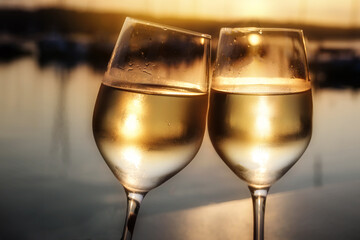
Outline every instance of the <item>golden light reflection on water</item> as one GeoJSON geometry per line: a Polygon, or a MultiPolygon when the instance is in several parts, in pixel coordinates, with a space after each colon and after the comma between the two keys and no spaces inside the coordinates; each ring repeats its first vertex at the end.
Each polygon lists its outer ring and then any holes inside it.
{"type": "MultiPolygon", "coordinates": [[[[69,195],[69,190],[83,199],[84,203],[89,201],[89,196],[96,196],[94,202],[98,204],[100,193],[107,199],[107,203],[114,203],[118,204],[124,193],[118,189],[119,184],[114,181],[96,147],[91,134],[90,120],[102,75],[95,72],[88,66],[81,66],[69,71],[67,86],[69,90],[62,101],[67,103],[66,111],[61,111],[68,122],[65,132],[71,133],[68,164],[62,162],[60,152],[50,152],[50,145],[54,142],[65,144],[53,131],[59,127],[55,122],[60,90],[59,85],[64,83],[54,67],[38,68],[34,59],[25,58],[0,66],[0,75],[3,82],[0,88],[1,131],[0,135],[1,149],[0,154],[2,161],[1,175],[4,183],[11,183],[9,189],[4,188],[2,192],[8,196],[15,193],[20,197],[3,199],[4,203],[14,207],[7,208],[8,214],[16,216],[16,209],[20,205],[31,210],[22,212],[23,221],[16,217],[18,226],[25,226],[33,218],[34,201],[39,204],[39,209],[57,209],[56,201],[49,201],[42,196],[44,182],[49,189],[53,189],[54,199],[69,195]],[[22,197],[24,188],[32,192],[34,200],[30,202],[22,197]],[[86,183],[87,188],[77,184],[69,184],[69,180],[80,183],[86,183]],[[96,191],[88,186],[99,186],[96,191]],[[58,188],[60,182],[65,188],[58,188]]],[[[146,202],[151,207],[146,209],[148,215],[144,214],[147,221],[154,223],[155,212],[172,210],[176,207],[181,208],[190,208],[195,200],[200,204],[206,205],[212,202],[242,198],[241,203],[227,202],[217,208],[204,207],[182,211],[174,211],[172,221],[167,221],[170,227],[163,231],[156,231],[160,239],[171,239],[175,236],[184,236],[184,239],[231,239],[238,235],[244,239],[250,239],[252,235],[252,209],[247,188],[238,181],[216,156],[209,139],[205,137],[204,146],[193,162],[178,175],[175,183],[163,185],[156,194],[149,197],[146,202]],[[169,199],[181,199],[176,206],[167,203],[169,199]],[[213,231],[208,229],[224,229],[228,231],[213,231]],[[205,174],[211,172],[211,177],[205,174]]],[[[303,159],[288,174],[286,179],[274,185],[271,193],[285,191],[291,189],[308,187],[312,185],[314,157],[322,162],[322,181],[324,185],[345,180],[359,179],[359,162],[360,150],[358,146],[360,134],[358,124],[360,117],[360,92],[355,90],[318,89],[314,95],[314,132],[312,141],[303,159]]],[[[267,202],[268,236],[274,231],[277,238],[287,239],[285,235],[279,236],[282,232],[276,226],[288,226],[287,204],[291,201],[284,201],[279,203],[285,210],[270,205],[280,202],[271,200],[272,194],[267,202]],[[270,226],[272,221],[277,223],[275,227],[270,226]]],[[[84,208],[72,207],[77,204],[69,202],[68,206],[58,215],[58,226],[66,228],[62,219],[68,218],[68,213],[81,213],[84,208]]],[[[113,218],[105,210],[98,215],[103,217],[102,225],[113,224],[113,218]]],[[[55,218],[48,219],[47,211],[39,211],[39,218],[52,222],[55,218]]],[[[89,226],[89,235],[96,234],[98,223],[89,226]]],[[[44,230],[44,225],[38,225],[33,228],[34,232],[44,230]]],[[[164,225],[157,225],[159,229],[164,229],[164,225]]]]}
{"type": "MultiPolygon", "coordinates": [[[[249,239],[252,235],[252,204],[250,199],[244,199],[242,200],[232,201],[209,205],[163,214],[147,216],[142,220],[145,222],[151,222],[160,229],[166,228],[166,231],[153,231],[155,235],[154,239],[158,238],[159,239],[235,239],[233,238],[249,239]],[[154,218],[158,218],[160,220],[154,222],[154,218]],[[213,229],[217,229],[217,231],[213,231],[213,229]]],[[[247,194],[249,196],[248,190],[246,188],[247,194]]]]}

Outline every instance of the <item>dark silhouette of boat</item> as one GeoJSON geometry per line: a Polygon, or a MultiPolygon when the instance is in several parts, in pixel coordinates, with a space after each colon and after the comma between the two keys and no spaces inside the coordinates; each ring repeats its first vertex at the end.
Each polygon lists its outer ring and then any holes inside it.
{"type": "Polygon", "coordinates": [[[318,87],[346,88],[360,88],[360,58],[357,53],[355,49],[349,48],[338,48],[320,47],[315,51],[313,59],[309,62],[310,68],[313,74],[313,83],[318,87]]]}
{"type": "Polygon", "coordinates": [[[23,46],[23,45],[13,39],[1,39],[0,42],[0,62],[9,62],[18,58],[26,56],[31,55],[31,51],[23,46]]]}
{"type": "Polygon", "coordinates": [[[86,60],[87,52],[87,45],[75,40],[69,39],[58,33],[54,32],[53,33],[44,35],[39,38],[36,42],[37,48],[37,53],[38,61],[41,66],[44,66],[50,63],[59,63],[67,67],[72,67],[86,60]]]}

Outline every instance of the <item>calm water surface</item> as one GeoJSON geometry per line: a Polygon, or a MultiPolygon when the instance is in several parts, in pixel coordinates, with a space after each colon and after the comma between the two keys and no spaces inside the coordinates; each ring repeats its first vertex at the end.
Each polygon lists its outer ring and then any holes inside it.
{"type": "MultiPolygon", "coordinates": [[[[80,65],[70,70],[54,65],[40,67],[34,58],[28,57],[0,64],[0,204],[0,239],[117,239],[121,229],[125,208],[125,193],[102,159],[93,140],[91,127],[92,111],[103,73],[96,72],[87,65],[80,65]]],[[[314,127],[312,140],[306,152],[297,164],[278,182],[271,188],[271,193],[295,190],[300,188],[319,187],[329,184],[356,180],[360,179],[360,147],[360,126],[360,90],[315,89],[313,97],[314,101],[314,127]]],[[[142,206],[140,217],[157,213],[249,197],[248,188],[226,166],[216,155],[207,135],[200,152],[190,165],[172,179],[148,194],[142,206]]]]}

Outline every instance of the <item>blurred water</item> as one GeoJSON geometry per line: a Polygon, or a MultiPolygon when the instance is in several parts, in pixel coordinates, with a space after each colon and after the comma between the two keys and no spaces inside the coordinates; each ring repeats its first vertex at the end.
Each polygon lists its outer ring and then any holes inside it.
{"type": "MultiPolygon", "coordinates": [[[[118,239],[125,210],[125,195],[121,186],[113,176],[101,157],[96,147],[92,136],[91,125],[92,112],[98,88],[103,75],[84,63],[69,69],[55,64],[41,65],[32,57],[24,57],[8,63],[0,63],[0,195],[0,239],[118,239]]],[[[312,140],[308,149],[298,163],[277,183],[271,189],[272,193],[311,187],[320,187],[327,184],[360,179],[360,164],[359,158],[360,129],[357,125],[360,119],[360,91],[355,89],[317,88],[314,92],[314,127],[312,140]]],[[[215,154],[207,134],[200,152],[190,165],[173,178],[147,195],[140,212],[140,217],[147,215],[219,202],[249,197],[248,188],[225,165],[215,154]]]]}

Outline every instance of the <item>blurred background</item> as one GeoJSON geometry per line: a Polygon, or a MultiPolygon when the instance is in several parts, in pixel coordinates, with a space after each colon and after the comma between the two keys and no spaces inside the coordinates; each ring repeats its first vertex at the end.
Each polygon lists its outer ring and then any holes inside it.
{"type": "MultiPolygon", "coordinates": [[[[93,107],[101,80],[114,45],[124,20],[128,16],[211,34],[213,38],[212,57],[216,52],[216,45],[220,27],[239,27],[244,26],[301,28],[305,32],[309,64],[314,90],[314,127],[312,141],[302,158],[284,177],[271,188],[271,194],[308,188],[318,189],[326,185],[356,181],[360,179],[360,126],[360,29],[360,0],[293,0],[212,0],[76,0],[0,0],[0,235],[0,239],[117,239],[120,233],[126,206],[125,193],[102,159],[93,141],[91,125],[93,107]]],[[[143,203],[139,216],[146,216],[250,197],[247,187],[225,165],[215,153],[206,134],[203,145],[195,159],[181,172],[169,181],[149,193],[143,203]]]]}

